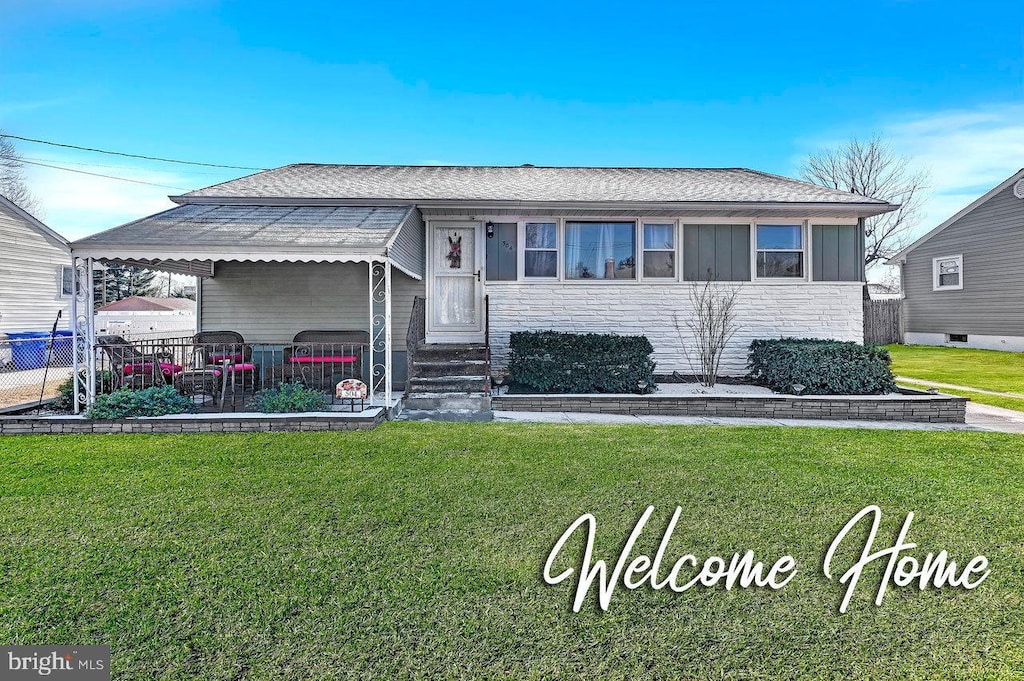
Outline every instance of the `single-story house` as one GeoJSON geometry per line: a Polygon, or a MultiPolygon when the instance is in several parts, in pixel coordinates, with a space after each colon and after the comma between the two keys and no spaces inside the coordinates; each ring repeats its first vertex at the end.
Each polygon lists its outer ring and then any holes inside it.
{"type": "Polygon", "coordinates": [[[487,347],[491,366],[499,370],[507,363],[509,334],[522,329],[647,335],[654,347],[658,373],[693,372],[687,357],[689,290],[711,278],[738,289],[738,330],[725,356],[724,374],[743,374],[748,343],[757,337],[806,336],[862,341],[863,219],[895,209],[890,203],[743,168],[660,168],[397,166],[298,164],[272,169],[170,198],[179,206],[72,243],[74,259],[124,263],[198,276],[198,329],[236,331],[253,343],[284,343],[304,329],[365,329],[371,332],[370,357],[375,391],[430,379],[444,386],[444,376],[406,376],[407,337],[437,348],[451,347],[453,361],[474,347],[487,347]]]}
{"type": "Polygon", "coordinates": [[[185,298],[170,298],[147,296],[130,296],[121,300],[97,308],[95,325],[97,334],[122,336],[128,338],[151,337],[157,334],[168,336],[192,336],[196,331],[196,301],[185,298]]]}
{"type": "Polygon", "coordinates": [[[1003,182],[930,231],[891,259],[888,264],[900,266],[904,304],[905,341],[909,344],[944,345],[1024,352],[1024,271],[1019,262],[1024,253],[1024,168],[1003,182]]]}
{"type": "Polygon", "coordinates": [[[0,296],[0,334],[15,331],[51,331],[58,311],[62,313],[58,329],[68,329],[71,323],[69,306],[72,282],[70,249],[67,240],[11,201],[0,195],[0,296]]]}

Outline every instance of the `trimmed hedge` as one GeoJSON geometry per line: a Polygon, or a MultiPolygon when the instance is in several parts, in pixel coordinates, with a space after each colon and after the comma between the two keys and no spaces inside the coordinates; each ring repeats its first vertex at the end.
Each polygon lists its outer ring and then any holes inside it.
{"type": "Polygon", "coordinates": [[[135,417],[148,417],[187,413],[195,413],[197,409],[193,401],[177,392],[171,385],[152,387],[139,390],[120,389],[108,394],[98,395],[92,407],[87,410],[86,417],[93,419],[119,419],[135,417]]]}
{"type": "Polygon", "coordinates": [[[895,392],[897,388],[890,367],[891,359],[887,350],[878,346],[863,346],[857,343],[817,339],[782,338],[756,340],[751,343],[748,358],[748,378],[779,393],[809,395],[865,395],[895,392]],[[805,386],[801,391],[794,390],[794,385],[805,386]]]}
{"type": "Polygon", "coordinates": [[[645,336],[620,336],[612,334],[576,334],[551,331],[535,332],[512,332],[510,338],[509,382],[542,393],[649,393],[655,390],[653,347],[645,336]]]}

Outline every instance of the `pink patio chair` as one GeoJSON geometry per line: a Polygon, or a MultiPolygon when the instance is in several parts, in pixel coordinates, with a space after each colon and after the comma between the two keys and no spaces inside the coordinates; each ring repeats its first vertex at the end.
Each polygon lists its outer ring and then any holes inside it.
{"type": "Polygon", "coordinates": [[[172,381],[174,376],[182,371],[183,367],[175,362],[173,353],[162,351],[147,353],[142,352],[122,337],[114,335],[97,337],[97,345],[107,356],[111,364],[110,368],[115,382],[115,388],[122,387],[139,388],[165,384],[172,381]]]}
{"type": "Polygon", "coordinates": [[[246,344],[242,335],[236,331],[201,331],[193,336],[193,342],[196,347],[199,358],[196,368],[207,367],[216,367],[227,371],[232,382],[239,382],[244,391],[247,387],[255,390],[259,374],[259,366],[252,361],[253,348],[251,344],[246,344]]]}
{"type": "Polygon", "coordinates": [[[360,378],[363,354],[370,341],[370,334],[366,331],[340,330],[304,330],[294,335],[293,344],[283,349],[283,363],[268,369],[268,379],[273,383],[298,381],[323,390],[332,390],[335,382],[345,378],[360,378]]]}

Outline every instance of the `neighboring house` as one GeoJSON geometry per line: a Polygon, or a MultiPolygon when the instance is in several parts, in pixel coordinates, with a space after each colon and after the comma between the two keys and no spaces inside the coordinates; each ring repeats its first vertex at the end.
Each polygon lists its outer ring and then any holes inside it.
{"type": "Polygon", "coordinates": [[[0,195],[0,333],[15,331],[50,331],[59,310],[63,313],[58,328],[69,329],[71,323],[69,309],[72,281],[70,247],[65,239],[14,203],[0,195]]]}
{"type": "Polygon", "coordinates": [[[658,373],[693,372],[686,355],[687,321],[693,314],[688,292],[711,277],[739,289],[736,335],[725,357],[724,374],[744,374],[748,342],[757,337],[808,336],[862,341],[863,219],[895,209],[885,202],[748,169],[382,166],[296,165],[277,168],[171,198],[178,207],[75,242],[74,256],[198,276],[199,330],[235,330],[252,342],[283,344],[302,329],[369,329],[374,335],[372,366],[403,384],[406,338],[416,297],[425,298],[425,334],[427,344],[489,344],[494,366],[506,364],[510,332],[541,329],[647,335],[654,346],[658,373]]]}
{"type": "Polygon", "coordinates": [[[190,299],[132,296],[98,308],[96,312],[95,326],[97,335],[117,335],[132,339],[141,338],[151,338],[158,335],[171,336],[192,336],[196,331],[196,302],[190,299]]]}
{"type": "Polygon", "coordinates": [[[1024,270],[1019,263],[1024,255],[1024,173],[1022,169],[925,235],[891,259],[888,264],[900,265],[904,298],[905,341],[910,344],[945,345],[1015,351],[1024,351],[1024,270]]]}

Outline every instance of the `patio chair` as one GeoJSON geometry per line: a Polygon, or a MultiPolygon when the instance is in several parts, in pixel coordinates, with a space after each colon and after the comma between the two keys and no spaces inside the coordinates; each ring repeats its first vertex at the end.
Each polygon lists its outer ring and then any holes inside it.
{"type": "Polygon", "coordinates": [[[360,378],[364,349],[370,344],[370,334],[366,331],[344,330],[304,330],[294,335],[293,344],[283,349],[283,363],[270,368],[267,376],[273,384],[285,382],[301,382],[312,387],[327,390],[333,389],[335,383],[345,378],[360,378]]]}
{"type": "Polygon", "coordinates": [[[234,383],[238,380],[243,391],[248,387],[255,391],[260,367],[252,362],[253,349],[251,344],[246,344],[242,335],[238,332],[224,330],[222,331],[206,331],[195,334],[193,340],[198,356],[196,363],[196,369],[215,367],[229,372],[228,378],[234,383]]]}
{"type": "Polygon", "coordinates": [[[122,337],[114,334],[97,337],[97,345],[107,356],[111,365],[111,373],[114,378],[115,388],[124,387],[141,388],[164,384],[172,381],[174,376],[182,371],[183,367],[175,362],[173,353],[163,351],[144,353],[122,337]]]}

